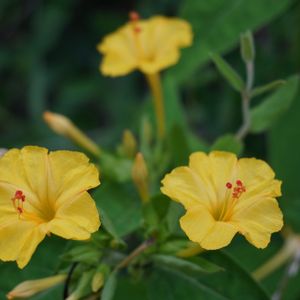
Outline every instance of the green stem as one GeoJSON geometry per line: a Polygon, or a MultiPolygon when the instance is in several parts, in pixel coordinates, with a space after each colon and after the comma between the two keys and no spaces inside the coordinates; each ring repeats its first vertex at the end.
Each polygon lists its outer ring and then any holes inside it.
{"type": "Polygon", "coordinates": [[[155,73],[151,74],[145,74],[146,77],[150,88],[152,93],[154,104],[155,111],[157,123],[158,137],[161,139],[163,139],[165,135],[165,121],[164,102],[160,77],[159,73],[155,73]]]}
{"type": "Polygon", "coordinates": [[[128,266],[132,260],[138,256],[147,249],[154,244],[155,240],[154,238],[151,238],[145,241],[135,249],[118,264],[115,268],[115,270],[119,270],[128,266]]]}
{"type": "Polygon", "coordinates": [[[254,79],[254,63],[252,62],[247,62],[246,65],[246,76],[247,80],[245,89],[243,90],[241,94],[242,100],[242,107],[243,123],[242,125],[236,134],[236,138],[241,141],[247,134],[250,128],[251,124],[250,106],[251,96],[251,92],[253,87],[254,79]]]}
{"type": "Polygon", "coordinates": [[[293,257],[300,245],[300,240],[296,237],[288,237],[284,245],[273,257],[260,267],[252,273],[252,276],[258,281],[260,281],[266,277],[270,274],[275,270],[291,259],[293,258],[293,257]]]}

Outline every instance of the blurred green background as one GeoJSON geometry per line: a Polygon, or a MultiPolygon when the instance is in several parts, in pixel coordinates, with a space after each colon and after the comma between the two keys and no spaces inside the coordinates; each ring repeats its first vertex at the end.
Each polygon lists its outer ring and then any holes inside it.
{"type": "MultiPolygon", "coordinates": [[[[300,1],[290,0],[216,0],[206,1],[188,0],[126,1],[88,0],[54,0],[50,1],[32,0],[0,0],[0,146],[4,148],[19,147],[29,144],[45,146],[51,149],[77,149],[70,142],[54,134],[42,121],[42,112],[49,110],[66,115],[104,148],[114,149],[121,138],[124,129],[128,128],[137,134],[142,116],[151,112],[148,89],[142,75],[137,72],[118,78],[106,78],[100,74],[98,68],[101,58],[95,47],[103,36],[115,30],[126,21],[130,10],[137,10],[144,18],[157,14],[183,17],[191,23],[194,31],[194,43],[192,47],[183,50],[179,64],[163,72],[163,79],[169,128],[179,125],[185,130],[189,128],[201,141],[200,145],[213,143],[220,135],[236,132],[241,122],[240,97],[220,75],[210,60],[210,51],[220,53],[240,74],[244,75],[244,66],[240,57],[239,40],[240,34],[248,29],[253,31],[256,45],[255,84],[261,85],[276,79],[286,79],[293,74],[299,74],[300,64],[300,1]]],[[[299,187],[300,151],[300,91],[290,99],[282,98],[282,112],[269,128],[251,134],[246,138],[244,155],[266,159],[276,169],[277,177],[283,180],[283,196],[280,201],[285,213],[286,222],[296,231],[300,232],[300,191],[299,187]]],[[[54,266],[62,250],[57,239],[52,242],[53,252],[51,257],[43,244],[31,264],[23,273],[10,264],[0,265],[0,276],[1,298],[17,282],[25,278],[50,274],[49,265],[54,266]],[[6,274],[11,274],[11,280],[7,281],[2,278],[6,274]]],[[[263,252],[248,246],[242,250],[237,241],[228,251],[235,255],[245,268],[253,270],[281,245],[281,240],[277,235],[272,246],[263,252]]],[[[291,281],[286,299],[300,299],[300,288],[291,281]]],[[[282,270],[279,270],[274,276],[265,282],[270,294],[275,287],[282,270]]],[[[254,99],[253,105],[260,104],[267,95],[254,99]]],[[[191,152],[199,147],[197,143],[190,147],[191,152]]]]}

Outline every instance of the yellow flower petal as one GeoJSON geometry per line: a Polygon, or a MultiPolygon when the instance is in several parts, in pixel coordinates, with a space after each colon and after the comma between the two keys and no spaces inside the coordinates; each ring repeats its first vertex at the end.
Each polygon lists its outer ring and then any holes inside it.
{"type": "Polygon", "coordinates": [[[205,185],[200,178],[195,172],[190,169],[186,167],[179,167],[175,169],[162,180],[163,187],[161,187],[162,193],[183,204],[186,208],[190,207],[194,205],[201,204],[208,206],[210,197],[213,197],[213,195],[209,195],[205,185]]]}
{"type": "Polygon", "coordinates": [[[238,210],[234,212],[232,218],[231,217],[232,222],[236,223],[239,228],[239,230],[246,238],[249,242],[258,248],[264,248],[269,244],[270,240],[271,233],[281,230],[283,223],[283,216],[281,211],[276,200],[272,198],[258,198],[259,199],[254,199],[252,205],[250,205],[243,210],[238,210]]]}
{"type": "MultiPolygon", "coordinates": [[[[0,182],[8,183],[16,187],[16,186],[22,189],[26,190],[30,190],[27,180],[24,168],[23,167],[23,163],[22,158],[20,154],[20,150],[18,149],[12,149],[8,151],[1,157],[0,162],[0,182]]],[[[0,201],[3,200],[2,198],[0,201]]]]}
{"type": "Polygon", "coordinates": [[[22,148],[20,152],[27,180],[30,187],[34,194],[36,194],[40,199],[44,198],[41,196],[47,194],[47,188],[48,182],[44,179],[48,177],[47,170],[48,169],[47,162],[48,150],[45,148],[33,146],[27,146],[22,148]]]}
{"type": "Polygon", "coordinates": [[[89,163],[88,157],[82,153],[73,151],[55,151],[49,153],[49,163],[51,170],[51,180],[50,178],[52,188],[56,189],[51,191],[54,197],[53,201],[56,201],[57,206],[66,201],[73,198],[78,194],[84,191],[95,187],[99,185],[99,173],[97,169],[94,165],[89,163]]]}
{"type": "Polygon", "coordinates": [[[205,249],[210,250],[214,250],[222,248],[228,245],[232,240],[234,236],[237,232],[238,230],[235,226],[228,222],[217,221],[202,241],[200,245],[205,249]]]}
{"type": "Polygon", "coordinates": [[[209,212],[205,207],[199,205],[187,210],[186,214],[180,219],[180,224],[184,232],[186,233],[190,240],[198,243],[201,245],[202,241],[208,233],[214,226],[216,222],[212,216],[209,212]]]}
{"type": "Polygon", "coordinates": [[[30,234],[25,241],[23,247],[22,247],[18,257],[17,260],[18,267],[22,269],[23,268],[27,265],[38,245],[45,237],[45,233],[42,229],[43,226],[36,226],[31,232],[30,234]]]}
{"type": "Polygon", "coordinates": [[[97,231],[100,225],[99,215],[96,207],[95,203],[91,197],[87,192],[84,192],[76,196],[71,199],[58,208],[55,218],[49,223],[48,230],[55,234],[63,237],[67,239],[85,240],[89,238],[91,233],[97,231]]]}
{"type": "Polygon", "coordinates": [[[156,16],[149,19],[139,21],[135,24],[129,22],[115,32],[106,36],[102,42],[97,47],[98,51],[105,54],[100,68],[102,73],[109,76],[121,76],[127,74],[135,69],[139,69],[145,73],[155,73],[177,62],[180,56],[179,49],[191,45],[192,37],[191,26],[184,20],[173,18],[168,18],[160,16],[156,16]],[[138,29],[138,32],[135,31],[135,25],[138,29]]]}
{"type": "MultiPolygon", "coordinates": [[[[22,249],[25,243],[30,236],[35,224],[28,222],[16,222],[16,217],[14,218],[6,219],[6,226],[1,226],[0,233],[0,259],[3,261],[11,261],[15,260],[19,257],[21,249],[22,249]]],[[[3,216],[1,221],[3,222],[3,216]]]]}
{"type": "Polygon", "coordinates": [[[188,209],[186,213],[180,220],[180,224],[182,228],[185,232],[191,241],[199,243],[201,247],[207,250],[213,250],[221,248],[227,246],[231,241],[234,236],[237,232],[237,228],[233,225],[225,222],[215,221],[211,214],[203,207],[199,206],[195,206],[194,208],[188,209]]]}
{"type": "Polygon", "coordinates": [[[226,187],[226,183],[232,181],[233,177],[235,174],[235,170],[237,162],[237,158],[235,154],[228,152],[218,151],[214,151],[209,154],[209,157],[211,165],[211,171],[216,190],[218,191],[218,197],[220,198],[224,197],[226,190],[225,185],[226,187]]]}

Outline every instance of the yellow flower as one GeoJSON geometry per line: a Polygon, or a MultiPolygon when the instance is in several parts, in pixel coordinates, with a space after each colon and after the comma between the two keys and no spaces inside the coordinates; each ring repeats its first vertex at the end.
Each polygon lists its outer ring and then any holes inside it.
{"type": "Polygon", "coordinates": [[[16,260],[19,267],[23,268],[29,261],[38,244],[43,240],[46,234],[52,233],[67,239],[84,240],[90,238],[91,233],[96,231],[100,225],[99,215],[94,202],[87,190],[99,185],[98,171],[94,165],[89,163],[88,158],[82,153],[70,151],[56,151],[48,153],[48,149],[32,146],[28,146],[21,149],[11,149],[0,158],[0,259],[4,261],[12,261],[16,260]]]}
{"type": "Polygon", "coordinates": [[[187,212],[180,220],[180,224],[190,240],[199,243],[202,248],[209,250],[217,249],[227,246],[238,231],[252,244],[258,248],[265,248],[270,241],[271,233],[278,231],[283,227],[282,213],[275,198],[281,195],[280,188],[281,182],[274,179],[275,174],[265,161],[252,158],[243,158],[238,160],[233,153],[215,151],[207,155],[201,152],[193,153],[190,157],[189,166],[179,167],[175,169],[163,179],[162,192],[185,206],[187,212]]]}
{"type": "Polygon", "coordinates": [[[169,66],[176,64],[180,55],[179,48],[190,46],[192,42],[192,31],[189,23],[183,20],[176,18],[169,18],[161,16],[155,16],[147,20],[140,20],[138,14],[134,12],[130,14],[131,21],[126,24],[115,32],[106,36],[102,42],[97,47],[98,51],[102,53],[104,57],[100,68],[102,73],[109,76],[120,76],[125,75],[136,69],[148,74],[153,74],[169,66]]]}

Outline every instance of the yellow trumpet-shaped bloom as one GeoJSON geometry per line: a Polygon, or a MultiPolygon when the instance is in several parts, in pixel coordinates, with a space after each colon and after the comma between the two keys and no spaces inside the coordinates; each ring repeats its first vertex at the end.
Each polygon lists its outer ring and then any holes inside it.
{"type": "Polygon", "coordinates": [[[219,249],[228,245],[238,231],[252,244],[258,248],[265,248],[270,241],[271,233],[278,231],[283,227],[283,218],[282,213],[275,198],[281,195],[280,187],[282,183],[274,178],[275,174],[266,162],[253,158],[243,158],[238,160],[233,153],[214,151],[208,155],[201,152],[193,153],[190,157],[189,166],[179,167],[175,169],[162,180],[162,192],[174,200],[184,205],[186,213],[180,220],[181,227],[191,240],[200,244],[202,248],[209,250],[219,249]]]}
{"type": "Polygon", "coordinates": [[[33,146],[27,146],[21,149],[11,149],[0,158],[0,261],[17,261],[18,266],[22,268],[28,263],[37,246],[44,238],[46,234],[52,233],[67,239],[84,240],[90,238],[91,233],[95,232],[100,226],[99,214],[93,200],[87,190],[100,185],[98,171],[94,165],[90,163],[87,157],[82,153],[70,151],[57,151],[49,152],[44,148],[33,146]]]}
{"type": "Polygon", "coordinates": [[[160,16],[155,16],[147,20],[140,20],[139,15],[134,12],[130,14],[131,21],[126,24],[115,32],[106,36],[102,42],[97,47],[98,51],[102,53],[104,57],[100,67],[102,74],[110,76],[120,76],[125,75],[136,69],[138,69],[144,73],[149,74],[153,74],[169,66],[176,64],[180,56],[179,48],[190,46],[192,42],[192,33],[190,24],[183,20],[176,18],[171,18],[160,16]]]}

